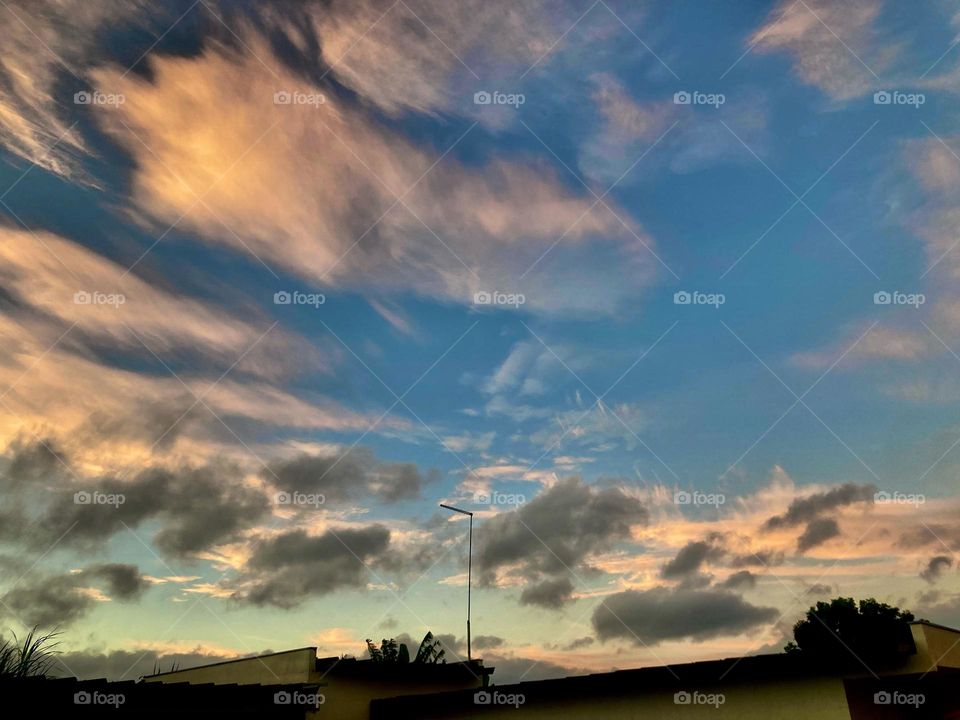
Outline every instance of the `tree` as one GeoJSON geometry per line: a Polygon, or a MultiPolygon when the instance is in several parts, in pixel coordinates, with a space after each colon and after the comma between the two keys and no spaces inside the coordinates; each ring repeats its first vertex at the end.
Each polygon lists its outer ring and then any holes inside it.
{"type": "MultiPolygon", "coordinates": [[[[376,646],[371,639],[366,639],[367,651],[372,662],[383,664],[407,664],[411,663],[409,651],[405,643],[399,643],[394,639],[382,639],[380,647],[376,646]]],[[[441,664],[446,662],[444,658],[445,652],[442,648],[440,640],[435,639],[432,633],[428,631],[422,641],[413,662],[419,664],[441,664]]]]}
{"type": "Polygon", "coordinates": [[[11,633],[14,639],[4,639],[0,645],[0,677],[24,677],[37,676],[44,677],[49,673],[56,661],[54,648],[59,644],[56,639],[60,633],[56,632],[38,636],[36,626],[28,632],[21,644],[15,633],[11,633]]]}
{"type": "Polygon", "coordinates": [[[805,617],[793,626],[794,642],[788,643],[784,649],[789,653],[797,653],[820,661],[835,664],[859,660],[864,663],[891,662],[914,650],[909,625],[914,619],[913,614],[871,598],[859,601],[859,605],[851,598],[838,597],[828,602],[819,602],[808,610],[805,617]]]}

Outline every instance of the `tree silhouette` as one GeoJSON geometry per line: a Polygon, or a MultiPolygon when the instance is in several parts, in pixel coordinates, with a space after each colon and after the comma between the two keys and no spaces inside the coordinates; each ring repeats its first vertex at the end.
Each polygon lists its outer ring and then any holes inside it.
{"type": "Polygon", "coordinates": [[[794,642],[788,643],[784,649],[788,653],[797,653],[822,662],[841,664],[859,661],[866,664],[896,661],[914,649],[909,625],[914,619],[913,614],[871,598],[859,601],[859,605],[851,598],[838,597],[828,602],[819,602],[808,610],[805,617],[793,626],[794,642]]]}
{"type": "MultiPolygon", "coordinates": [[[[382,664],[407,664],[411,663],[409,651],[405,643],[399,643],[394,639],[382,639],[379,648],[371,639],[366,640],[368,654],[372,662],[382,664]]],[[[445,652],[442,648],[440,640],[435,639],[432,633],[428,631],[422,641],[413,662],[417,664],[442,664],[446,662],[444,658],[445,652]]]]}

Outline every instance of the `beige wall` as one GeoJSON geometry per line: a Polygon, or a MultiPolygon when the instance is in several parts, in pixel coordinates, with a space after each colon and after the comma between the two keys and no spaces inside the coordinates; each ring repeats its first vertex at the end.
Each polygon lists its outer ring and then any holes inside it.
{"type": "MultiPolygon", "coordinates": [[[[601,720],[688,720],[699,717],[717,720],[850,720],[844,686],[840,679],[829,678],[804,681],[762,682],[755,685],[726,685],[722,687],[701,687],[696,690],[705,695],[722,692],[725,701],[720,705],[675,704],[673,692],[640,692],[619,697],[597,696],[580,698],[566,697],[553,701],[531,698],[518,709],[513,706],[458,708],[456,712],[444,711],[443,718],[501,717],[528,720],[554,720],[558,718],[601,720]]],[[[490,693],[498,689],[492,686],[490,693]]],[[[429,717],[442,717],[438,714],[429,717]]]]}
{"type": "Polygon", "coordinates": [[[924,673],[938,666],[960,668],[960,632],[942,627],[920,623],[911,625],[911,629],[918,653],[912,657],[903,672],[913,673],[915,672],[924,673]]]}
{"type": "Polygon", "coordinates": [[[448,682],[441,685],[436,683],[413,683],[406,681],[390,682],[379,680],[374,683],[350,678],[323,677],[323,672],[314,674],[311,682],[327,683],[319,691],[325,695],[325,707],[312,716],[317,717],[327,716],[345,720],[368,720],[370,713],[370,701],[375,698],[381,698],[479,688],[481,682],[472,680],[458,683],[448,682]]]}
{"type": "Polygon", "coordinates": [[[265,685],[288,683],[309,683],[316,665],[316,648],[303,648],[297,650],[216,664],[192,669],[187,669],[144,678],[144,682],[161,682],[165,683],[188,682],[193,684],[206,683],[222,684],[239,683],[257,683],[265,685]]]}

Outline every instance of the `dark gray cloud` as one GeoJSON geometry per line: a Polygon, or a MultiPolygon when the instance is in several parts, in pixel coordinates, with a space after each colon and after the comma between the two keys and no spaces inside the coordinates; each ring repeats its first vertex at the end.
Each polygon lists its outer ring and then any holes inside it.
{"type": "Polygon", "coordinates": [[[563,577],[554,579],[549,579],[527,587],[521,592],[520,603],[524,605],[534,605],[549,609],[559,609],[570,599],[575,588],[569,578],[563,577]]]}
{"type": "Polygon", "coordinates": [[[353,448],[342,454],[323,456],[304,454],[293,459],[272,464],[263,474],[264,479],[274,484],[282,491],[323,494],[328,502],[337,502],[375,498],[388,503],[419,498],[424,485],[435,478],[435,474],[422,475],[416,465],[409,463],[389,463],[378,460],[369,450],[362,448],[353,448]]]}
{"type": "Polygon", "coordinates": [[[160,520],[160,528],[154,539],[156,546],[167,555],[186,556],[235,539],[269,513],[269,499],[260,491],[242,484],[240,470],[232,465],[223,464],[175,470],[153,468],[142,472],[129,482],[111,478],[61,489],[34,532],[34,541],[43,546],[72,527],[64,542],[68,544],[99,544],[117,533],[151,519],[160,520]],[[97,502],[77,503],[77,492],[122,498],[122,503],[97,502]]]}
{"type": "Polygon", "coordinates": [[[765,623],[775,620],[779,613],[775,608],[753,606],[738,595],[722,590],[700,590],[660,587],[645,591],[628,590],[606,597],[595,609],[592,619],[594,629],[599,639],[606,640],[618,638],[649,645],[654,645],[666,640],[688,638],[699,641],[721,636],[738,634],[765,623]]]}
{"type": "Polygon", "coordinates": [[[495,683],[501,685],[523,681],[534,681],[588,674],[589,669],[561,665],[547,661],[523,657],[510,654],[493,654],[487,653],[484,658],[485,665],[495,667],[495,683]]]}
{"type": "Polygon", "coordinates": [[[752,567],[765,567],[774,566],[782,564],[785,556],[782,551],[770,550],[759,550],[753,553],[748,553],[732,556],[728,562],[729,566],[733,568],[752,567]]]}
{"type": "Polygon", "coordinates": [[[499,636],[489,635],[481,635],[472,639],[472,647],[481,650],[495,648],[502,646],[505,642],[505,640],[499,636]]]}
{"type": "MultiPolygon", "coordinates": [[[[607,550],[619,541],[629,539],[631,526],[648,521],[648,512],[641,502],[617,488],[596,489],[583,483],[579,478],[570,477],[544,490],[531,501],[514,510],[500,514],[482,524],[477,533],[477,560],[481,585],[494,585],[497,569],[508,568],[530,583],[535,584],[568,576],[571,571],[582,573],[591,572],[590,559],[593,554],[607,550]]],[[[542,597],[536,589],[527,599],[542,597]]]]}
{"type": "Polygon", "coordinates": [[[707,540],[689,542],[678,551],[677,555],[663,566],[661,570],[661,576],[666,579],[675,579],[684,577],[698,572],[706,561],[720,558],[725,554],[725,550],[717,544],[719,537],[712,537],[707,540]]]}
{"type": "Polygon", "coordinates": [[[380,559],[389,552],[390,531],[382,525],[375,524],[361,529],[330,530],[318,536],[310,536],[302,530],[291,531],[257,543],[246,566],[241,588],[235,594],[234,598],[260,606],[271,605],[282,608],[292,608],[310,597],[325,595],[339,589],[363,588],[370,578],[369,568],[379,563],[380,559]]]}
{"type": "Polygon", "coordinates": [[[792,501],[785,514],[770,517],[764,524],[763,529],[768,530],[785,527],[794,527],[804,523],[808,523],[818,518],[823,513],[858,502],[872,502],[877,487],[870,485],[859,485],[852,483],[847,483],[836,488],[792,501]]]}
{"type": "Polygon", "coordinates": [[[804,531],[798,539],[797,546],[798,552],[802,553],[825,542],[830,539],[840,535],[840,530],[837,521],[832,518],[818,518],[808,523],[804,531]]]}
{"type": "Polygon", "coordinates": [[[748,570],[744,570],[733,573],[729,577],[717,586],[724,589],[734,589],[751,588],[755,587],[757,580],[757,576],[748,570]]]}
{"type": "Polygon", "coordinates": [[[833,588],[831,585],[823,583],[815,583],[805,590],[805,594],[816,596],[825,596],[833,593],[833,588]]]}
{"type": "Polygon", "coordinates": [[[591,636],[585,636],[580,638],[579,638],[572,641],[563,646],[563,649],[567,651],[573,651],[589,647],[595,643],[595,639],[591,636]]]}
{"type": "Polygon", "coordinates": [[[950,557],[943,555],[939,555],[931,558],[928,563],[925,569],[921,572],[919,576],[926,581],[932,584],[936,583],[944,571],[952,566],[953,562],[950,557]]]}
{"type": "Polygon", "coordinates": [[[29,626],[37,625],[47,629],[66,626],[88,613],[99,601],[82,591],[85,587],[99,590],[114,600],[127,601],[139,599],[149,586],[136,566],[116,563],[109,563],[90,566],[77,572],[57,574],[29,574],[14,587],[3,595],[0,611],[29,626]]]}

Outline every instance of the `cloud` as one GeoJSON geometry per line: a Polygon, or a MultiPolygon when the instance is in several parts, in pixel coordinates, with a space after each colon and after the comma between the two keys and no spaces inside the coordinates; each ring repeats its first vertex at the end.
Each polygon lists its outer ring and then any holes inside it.
{"type": "Polygon", "coordinates": [[[69,625],[88,613],[98,602],[111,600],[132,601],[140,598],[149,585],[136,566],[117,563],[95,564],[77,572],[57,574],[28,574],[0,597],[4,613],[28,626],[38,625],[42,628],[53,628],[69,625]]]}
{"type": "Polygon", "coordinates": [[[784,51],[792,57],[794,71],[803,83],[815,86],[835,100],[845,100],[865,94],[879,83],[873,73],[881,74],[896,51],[895,45],[880,42],[875,24],[881,8],[881,0],[854,0],[841,4],[820,0],[799,3],[783,0],[770,14],[765,24],[754,32],[745,42],[757,52],[784,51]]]}
{"type": "Polygon", "coordinates": [[[920,577],[931,584],[935,584],[945,570],[953,566],[952,558],[942,555],[931,557],[925,569],[920,573],[920,577]]]}
{"type": "Polygon", "coordinates": [[[495,585],[500,573],[534,585],[549,578],[555,583],[528,590],[527,601],[556,602],[569,596],[568,585],[560,582],[571,571],[587,572],[591,570],[590,559],[597,553],[610,549],[615,543],[629,539],[631,526],[647,522],[648,512],[641,502],[617,488],[596,489],[583,483],[579,478],[571,477],[560,481],[539,493],[534,499],[514,510],[499,514],[486,521],[478,532],[478,567],[482,584],[495,585]]]}
{"type": "Polygon", "coordinates": [[[104,67],[97,74],[98,85],[123,93],[128,101],[114,112],[97,115],[106,130],[133,157],[132,198],[145,213],[163,224],[182,218],[180,227],[244,254],[254,253],[267,265],[292,272],[317,285],[354,288],[377,286],[379,294],[408,289],[427,296],[469,303],[477,290],[516,291],[517,269],[529,267],[562,237],[550,254],[550,277],[535,272],[523,281],[527,309],[609,311],[653,273],[650,253],[605,210],[566,189],[548,163],[529,158],[495,156],[468,167],[451,155],[425,150],[370,116],[368,109],[299,77],[277,60],[261,37],[241,29],[249,55],[211,42],[199,57],[152,57],[150,81],[104,67]],[[629,288],[585,271],[584,263],[595,263],[580,246],[584,240],[602,237],[617,261],[631,268],[629,288]],[[275,105],[272,98],[278,90],[326,97],[321,105],[275,105]]]}
{"type": "Polygon", "coordinates": [[[520,605],[533,605],[549,609],[559,609],[571,599],[574,589],[573,583],[567,578],[558,578],[543,581],[537,584],[526,587],[522,592],[520,598],[520,605]]]}
{"type": "Polygon", "coordinates": [[[661,577],[668,579],[682,578],[698,572],[706,560],[721,558],[725,551],[716,544],[716,537],[710,541],[691,541],[679,550],[676,556],[661,568],[661,577]]]}
{"type": "Polygon", "coordinates": [[[717,586],[723,589],[735,590],[740,589],[750,589],[756,586],[757,576],[753,573],[747,570],[743,570],[734,573],[729,576],[721,583],[717,586]]]}
{"type": "Polygon", "coordinates": [[[301,530],[294,530],[258,542],[254,547],[239,588],[234,595],[235,599],[259,606],[270,605],[284,609],[292,608],[309,598],[325,595],[343,589],[361,589],[366,586],[369,576],[368,565],[376,563],[389,550],[391,533],[384,525],[375,524],[359,529],[328,530],[321,535],[312,536],[301,530]]]}
{"type": "Polygon", "coordinates": [[[478,650],[482,650],[500,647],[505,643],[504,639],[500,637],[491,635],[481,635],[472,639],[472,646],[478,650]]]}
{"type": "Polygon", "coordinates": [[[413,463],[390,463],[379,460],[367,449],[355,446],[342,453],[323,456],[304,454],[294,458],[271,463],[261,476],[283,491],[324,494],[326,502],[378,499],[388,503],[419,498],[424,485],[436,476],[424,477],[413,463]]]}
{"type": "Polygon", "coordinates": [[[840,531],[839,526],[836,520],[832,518],[818,518],[808,523],[804,531],[798,539],[797,544],[797,548],[798,552],[802,553],[812,548],[822,544],[828,540],[840,535],[840,531]]]}
{"type": "Polygon", "coordinates": [[[723,590],[674,589],[658,587],[645,591],[628,590],[607,597],[596,608],[592,617],[592,623],[599,640],[626,639],[640,644],[655,645],[667,640],[690,639],[700,641],[722,636],[739,634],[775,619],[779,614],[775,608],[753,606],[739,596],[723,590]]]}
{"type": "Polygon", "coordinates": [[[196,467],[187,466],[176,470],[153,468],[142,471],[131,480],[104,479],[90,482],[86,488],[73,484],[57,488],[54,501],[41,515],[32,539],[40,546],[55,540],[67,527],[72,529],[62,542],[68,545],[100,544],[127,527],[135,528],[148,520],[159,520],[159,529],[152,540],[163,553],[178,557],[192,555],[238,538],[269,513],[268,498],[260,491],[236,481],[238,469],[229,463],[196,467]],[[124,498],[122,503],[77,503],[76,492],[124,498]]]}
{"type": "MultiPolygon", "coordinates": [[[[174,668],[183,669],[234,659],[243,655],[198,646],[192,651],[174,651],[150,648],[139,649],[101,650],[92,649],[64,652],[57,655],[51,674],[61,677],[77,677],[81,679],[94,679],[105,678],[112,681],[136,679],[157,672],[165,672],[174,668]]],[[[265,654],[271,650],[265,650],[248,655],[265,654]]]]}
{"type": "Polygon", "coordinates": [[[867,502],[872,503],[876,488],[872,485],[859,485],[852,483],[847,483],[823,492],[814,493],[806,497],[793,500],[784,514],[770,517],[764,524],[763,529],[770,530],[786,527],[793,527],[816,519],[823,513],[859,502],[867,502]]]}

